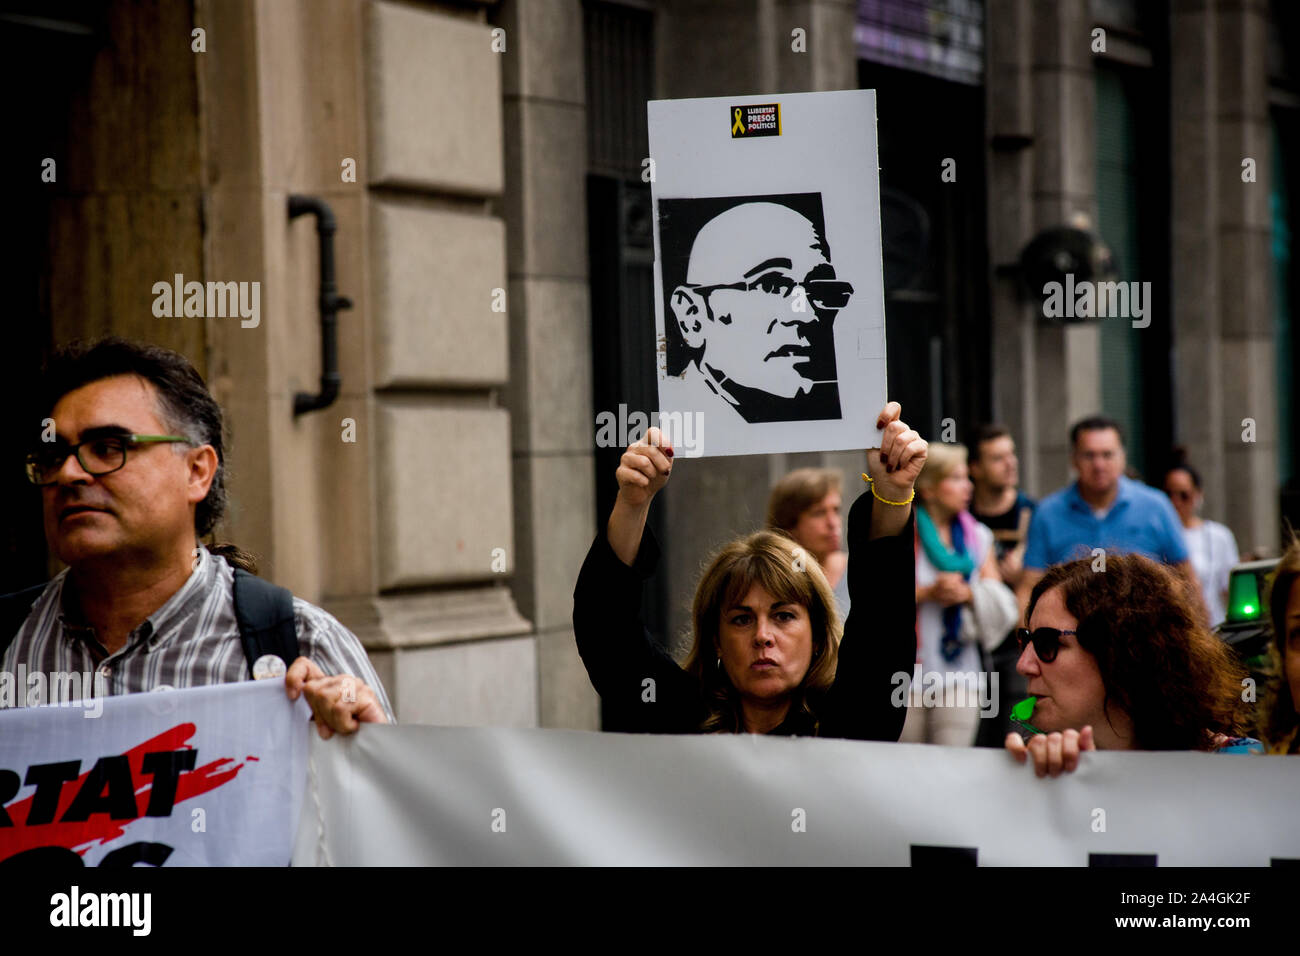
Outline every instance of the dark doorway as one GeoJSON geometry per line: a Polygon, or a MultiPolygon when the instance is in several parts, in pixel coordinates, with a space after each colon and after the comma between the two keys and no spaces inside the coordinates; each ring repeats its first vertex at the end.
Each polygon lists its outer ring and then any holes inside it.
{"type": "Polygon", "coordinates": [[[8,92],[6,147],[0,160],[7,189],[6,224],[0,279],[7,297],[6,336],[0,355],[0,499],[4,504],[0,528],[0,593],[45,581],[48,574],[47,550],[42,528],[39,491],[24,478],[23,459],[33,442],[40,440],[40,421],[31,405],[37,374],[51,348],[50,293],[50,211],[69,161],[67,118],[75,91],[84,86],[91,62],[104,37],[104,4],[59,2],[0,2],[0,82],[8,92]]]}
{"type": "MultiPolygon", "coordinates": [[[[598,416],[606,412],[622,422],[634,412],[648,413],[659,407],[653,345],[655,338],[651,185],[643,177],[643,160],[649,155],[645,105],[653,95],[654,19],[652,11],[635,6],[591,0],[585,4],[585,55],[588,114],[588,168],[587,187],[592,336],[593,408],[598,416]]],[[[624,448],[614,445],[594,448],[597,529],[603,530],[618,492],[614,476],[624,448]]],[[[645,584],[642,618],[651,636],[666,646],[666,576],[659,574],[645,584]]],[[[662,506],[651,509],[646,525],[666,548],[662,506]]],[[[602,726],[608,730],[623,730],[616,715],[602,702],[602,726]]]]}
{"type": "Polygon", "coordinates": [[[987,420],[991,410],[990,323],[987,266],[983,89],[865,60],[859,62],[859,86],[876,90],[882,206],[882,236],[886,276],[886,332],[890,397],[903,405],[906,417],[930,441],[945,438],[944,419],[952,419],[956,432],[948,436],[960,441],[980,421],[987,420]]]}

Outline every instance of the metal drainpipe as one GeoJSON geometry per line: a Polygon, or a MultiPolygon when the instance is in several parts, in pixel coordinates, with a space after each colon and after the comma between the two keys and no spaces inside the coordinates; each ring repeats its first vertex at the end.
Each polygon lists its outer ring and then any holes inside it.
{"type": "Polygon", "coordinates": [[[341,379],[338,369],[337,328],[337,314],[339,310],[352,308],[354,303],[348,298],[337,294],[334,259],[333,240],[338,225],[328,204],[316,197],[290,195],[287,200],[290,221],[303,214],[313,214],[316,218],[319,247],[320,270],[319,304],[321,328],[321,376],[319,393],[297,392],[294,399],[294,416],[327,407],[335,401],[340,391],[341,379]]]}

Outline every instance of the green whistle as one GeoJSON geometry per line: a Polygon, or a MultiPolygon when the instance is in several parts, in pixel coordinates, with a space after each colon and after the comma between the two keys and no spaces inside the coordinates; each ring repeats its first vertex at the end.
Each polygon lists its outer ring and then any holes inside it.
{"type": "Polygon", "coordinates": [[[1033,713],[1037,700],[1033,695],[1014,705],[1010,713],[1011,719],[1021,726],[1035,734],[1039,734],[1043,732],[1028,722],[1033,713]]]}

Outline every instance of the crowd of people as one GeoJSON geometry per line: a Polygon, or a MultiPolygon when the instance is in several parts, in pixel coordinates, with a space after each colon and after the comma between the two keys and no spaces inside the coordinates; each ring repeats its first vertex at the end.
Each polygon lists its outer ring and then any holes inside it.
{"type": "MultiPolygon", "coordinates": [[[[1300,547],[1294,543],[1279,562],[1268,596],[1274,681],[1257,702],[1242,693],[1245,670],[1212,626],[1223,619],[1230,571],[1239,555],[1229,530],[1202,517],[1202,480],[1185,460],[1165,473],[1162,492],[1128,476],[1122,428],[1113,421],[1091,416],[1070,430],[1075,481],[1035,502],[1021,490],[1014,438],[1005,428],[982,426],[966,446],[924,441],[891,402],[878,413],[879,447],[866,450],[865,484],[842,521],[845,488],[837,470],[799,468],[773,487],[765,527],[725,545],[709,560],[694,591],[690,653],[679,662],[641,624],[642,581],[654,572],[660,552],[645,518],[674,468],[673,450],[656,428],[626,449],[616,473],[618,496],[577,577],[573,617],[577,647],[605,707],[606,729],[664,733],[760,733],[1004,747],[1045,774],[1071,769],[1088,748],[1300,752],[1296,705],[1300,676],[1300,547]],[[1027,694],[1033,707],[1024,731],[1004,733],[1011,702],[1027,694]],[[938,676],[937,701],[920,696],[917,675],[938,676]],[[979,685],[979,700],[955,692],[979,685]],[[898,697],[900,674],[912,692],[898,697]]],[[[0,669],[97,672],[110,695],[275,676],[291,697],[305,696],[323,736],[394,719],[389,701],[357,638],[325,611],[255,578],[247,555],[228,545],[204,544],[226,508],[222,412],[189,361],[165,349],[112,339],[60,351],[49,364],[34,413],[57,427],[27,455],[27,476],[41,490],[47,539],[66,570],[31,591],[0,597],[0,669]]]]}
{"type": "Polygon", "coordinates": [[[1296,703],[1300,677],[1300,543],[1293,543],[1279,563],[1269,593],[1273,682],[1262,696],[1245,693],[1247,669],[1215,629],[1224,619],[1229,573],[1239,558],[1230,530],[1201,516],[1201,479],[1184,460],[1168,470],[1160,491],[1129,475],[1122,427],[1098,415],[1076,423],[1069,434],[1076,480],[1036,502],[1021,490],[1014,438],[1006,428],[986,424],[964,445],[927,443],[902,421],[893,402],[880,413],[881,449],[867,451],[866,487],[851,505],[845,533],[841,518],[844,490],[837,470],[803,468],[786,475],[772,490],[765,529],[729,543],[710,559],[695,589],[689,657],[679,665],[641,624],[641,585],[658,564],[658,546],[645,524],[651,501],[670,479],[674,454],[655,429],[626,449],[617,472],[618,498],[582,567],[574,593],[574,627],[579,651],[607,710],[607,729],[644,732],[801,734],[958,745],[993,742],[1046,776],[1074,770],[1082,751],[1097,749],[1190,750],[1219,753],[1300,753],[1296,703]],[[994,676],[1008,678],[995,709],[951,691],[994,676]],[[915,679],[903,707],[891,692],[899,674],[940,676],[941,693],[923,700],[915,679]],[[1026,695],[1031,715],[1008,731],[1009,702],[1026,695]]]}

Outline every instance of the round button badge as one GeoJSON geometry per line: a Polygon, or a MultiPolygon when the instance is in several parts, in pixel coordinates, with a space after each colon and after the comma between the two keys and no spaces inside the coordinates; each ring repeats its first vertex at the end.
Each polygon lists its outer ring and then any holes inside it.
{"type": "Polygon", "coordinates": [[[252,669],[253,678],[258,680],[284,677],[287,669],[283,659],[276,655],[270,654],[259,657],[255,662],[252,669]]]}

